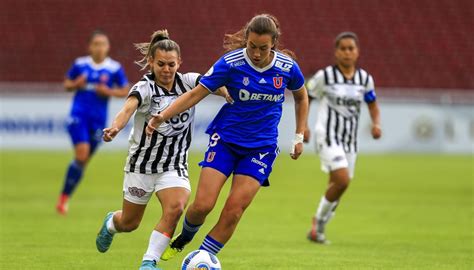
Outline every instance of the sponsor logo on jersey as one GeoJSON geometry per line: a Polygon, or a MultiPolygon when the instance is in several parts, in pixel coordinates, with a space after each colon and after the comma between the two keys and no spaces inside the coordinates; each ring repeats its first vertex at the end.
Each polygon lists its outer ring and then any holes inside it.
{"type": "Polygon", "coordinates": [[[249,79],[249,77],[243,77],[243,79],[242,83],[246,86],[248,86],[250,82],[249,79]]]}
{"type": "Polygon", "coordinates": [[[275,66],[279,68],[283,71],[287,72],[291,70],[292,64],[282,62],[282,61],[277,60],[275,63],[275,66]]]}
{"type": "Polygon", "coordinates": [[[241,66],[245,64],[245,61],[241,60],[238,61],[230,63],[231,66],[236,67],[241,66]]]}
{"type": "Polygon", "coordinates": [[[265,79],[263,77],[259,82],[259,84],[266,84],[267,83],[265,79]]]}
{"type": "Polygon", "coordinates": [[[280,89],[283,85],[283,78],[281,77],[273,77],[273,84],[276,89],[280,89]]]}
{"type": "Polygon", "coordinates": [[[266,169],[268,166],[267,164],[255,158],[252,158],[251,162],[256,164],[266,169]]]}
{"type": "Polygon", "coordinates": [[[239,99],[242,101],[270,101],[277,102],[281,101],[284,97],[284,94],[270,94],[254,93],[250,93],[248,90],[242,89],[239,92],[239,99]]]}

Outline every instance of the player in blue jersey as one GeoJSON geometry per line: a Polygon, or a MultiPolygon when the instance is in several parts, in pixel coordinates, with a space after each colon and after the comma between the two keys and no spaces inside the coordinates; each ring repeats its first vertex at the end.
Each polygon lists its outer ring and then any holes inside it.
{"type": "Polygon", "coordinates": [[[291,153],[292,159],[298,159],[303,150],[303,135],[308,115],[308,99],[303,76],[296,62],[281,50],[278,43],[280,35],[279,23],[272,15],[263,14],[256,16],[240,31],[232,35],[227,35],[223,45],[230,51],[219,59],[202,78],[198,86],[180,97],[169,107],[153,118],[148,125],[146,133],[150,134],[166,120],[194,105],[221,86],[226,86],[235,103],[223,106],[206,131],[210,136],[209,147],[201,164],[202,168],[196,195],[194,201],[187,210],[181,234],[174,238],[167,249],[162,255],[162,260],[168,260],[182,250],[193,238],[209,213],[214,207],[219,194],[227,178],[233,173],[231,189],[217,223],[205,238],[200,248],[216,255],[230,239],[241,217],[261,187],[269,185],[268,179],[272,170],[272,165],[279,152],[277,144],[278,126],[281,116],[285,89],[289,89],[295,98],[296,134],[291,153]]]}
{"type": "Polygon", "coordinates": [[[77,58],[72,66],[67,73],[64,82],[64,86],[66,90],[75,92],[71,111],[70,112],[67,128],[73,144],[75,153],[74,158],[68,167],[64,182],[64,186],[58,201],[56,208],[60,214],[66,214],[68,210],[68,202],[70,197],[80,181],[85,167],[90,158],[96,150],[101,139],[103,129],[106,123],[109,97],[125,97],[128,93],[128,81],[121,64],[108,57],[110,47],[109,40],[106,34],[100,30],[96,30],[91,35],[89,39],[89,49],[90,55],[77,58]]]}

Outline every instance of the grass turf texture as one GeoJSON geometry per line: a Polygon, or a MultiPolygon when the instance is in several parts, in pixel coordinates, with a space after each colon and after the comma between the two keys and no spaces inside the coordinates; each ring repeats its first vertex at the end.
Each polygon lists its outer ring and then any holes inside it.
{"type": "MultiPolygon", "coordinates": [[[[296,162],[283,153],[276,161],[271,179],[271,187],[262,189],[244,215],[232,239],[219,255],[224,270],[255,269],[473,269],[473,156],[399,155],[361,155],[358,160],[355,180],[344,197],[335,217],[327,227],[327,236],[333,243],[327,247],[308,242],[306,238],[312,216],[326,186],[327,176],[319,171],[319,162],[315,156],[306,155],[296,162]]],[[[141,225],[134,233],[116,235],[110,251],[103,255],[95,250],[95,236],[107,211],[121,209],[124,153],[100,152],[94,157],[70,205],[70,214],[65,217],[57,215],[54,208],[66,168],[72,154],[68,152],[24,152],[2,151],[0,163],[0,269],[137,269],[148,244],[149,235],[161,212],[157,199],[153,198],[150,202],[141,225]]],[[[178,269],[185,254],[199,247],[204,236],[216,222],[230,185],[226,183],[218,204],[193,242],[175,259],[160,264],[163,269],[178,269]]],[[[202,154],[192,154],[190,158],[190,174],[194,188],[200,171],[196,165],[202,154]]]]}

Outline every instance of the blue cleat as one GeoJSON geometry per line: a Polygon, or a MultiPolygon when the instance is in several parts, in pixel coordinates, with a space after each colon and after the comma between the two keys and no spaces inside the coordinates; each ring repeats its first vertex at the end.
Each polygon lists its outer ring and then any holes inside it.
{"type": "Polygon", "coordinates": [[[139,269],[140,270],[161,270],[161,269],[156,267],[156,262],[154,261],[148,260],[144,260],[141,265],[139,269]]]}
{"type": "Polygon", "coordinates": [[[97,236],[96,241],[96,246],[98,251],[102,253],[106,252],[109,248],[112,242],[114,234],[110,233],[107,228],[107,222],[112,218],[114,213],[112,212],[108,212],[104,220],[103,224],[97,236]]]}

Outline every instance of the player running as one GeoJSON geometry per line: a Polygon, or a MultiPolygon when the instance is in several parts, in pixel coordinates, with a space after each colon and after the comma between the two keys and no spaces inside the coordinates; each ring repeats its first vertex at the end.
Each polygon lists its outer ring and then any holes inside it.
{"type": "MultiPolygon", "coordinates": [[[[148,248],[144,256],[140,269],[145,270],[159,269],[156,265],[162,253],[168,245],[171,237],[188,201],[191,188],[188,177],[187,166],[188,151],[191,142],[195,107],[191,107],[170,119],[158,129],[148,138],[144,130],[153,114],[157,114],[172,103],[180,96],[194,88],[198,83],[201,77],[198,73],[190,73],[182,74],[178,72],[181,62],[180,46],[170,38],[166,30],[154,32],[149,43],[135,44],[144,56],[142,60],[137,63],[144,68],[149,68],[151,72],[147,74],[137,83],[131,89],[125,104],[114,120],[111,127],[104,129],[103,140],[109,142],[125,127],[131,117],[135,112],[133,129],[130,135],[130,148],[125,167],[125,173],[123,189],[124,195],[122,210],[108,213],[100,230],[96,240],[97,249],[101,252],[106,252],[109,248],[116,232],[130,232],[138,228],[149,200],[154,193],[160,201],[163,211],[161,218],[151,234],[148,248]]],[[[220,94],[225,96],[225,89],[220,89],[220,94]]]]}
{"type": "MultiPolygon", "coordinates": [[[[357,35],[351,32],[342,32],[335,38],[335,51],[336,65],[327,67],[318,71],[307,83],[310,99],[317,98],[319,102],[315,132],[315,144],[320,157],[322,170],[329,173],[329,184],[325,194],[321,199],[313,220],[312,228],[307,236],[309,240],[319,243],[328,243],[325,236],[325,226],[334,215],[335,209],[354,174],[357,149],[357,136],[360,106],[363,101],[367,103],[372,121],[371,133],[374,139],[381,138],[380,115],[374,88],[374,81],[371,75],[356,65],[359,55],[359,41],[357,35]]],[[[305,133],[305,140],[309,140],[310,134],[308,126],[305,133]]]]}
{"type": "Polygon", "coordinates": [[[277,144],[278,131],[277,127],[281,117],[285,89],[290,89],[295,101],[296,125],[296,134],[291,155],[292,159],[298,159],[303,150],[303,133],[306,125],[308,110],[308,98],[304,83],[304,78],[296,62],[279,49],[280,28],[277,19],[271,15],[263,14],[254,17],[243,29],[232,35],[227,35],[224,41],[224,46],[229,52],[219,59],[203,77],[196,88],[180,97],[173,104],[150,121],[147,128],[148,134],[161,127],[169,119],[194,105],[221,86],[226,86],[235,103],[224,105],[209,126],[207,132],[210,136],[209,147],[201,163],[202,169],[195,199],[187,210],[181,234],[174,238],[167,250],[162,255],[162,260],[167,260],[183,250],[184,246],[191,241],[215,205],[218,196],[227,178],[233,173],[232,186],[224,207],[217,223],[205,238],[200,248],[214,254],[218,253],[230,239],[241,217],[261,187],[269,185],[268,179],[272,169],[272,165],[279,152],[277,144]]]}
{"type": "Polygon", "coordinates": [[[108,57],[110,47],[109,40],[106,34],[100,30],[96,30],[91,35],[89,39],[89,49],[90,55],[77,58],[67,74],[64,83],[66,90],[75,92],[72,107],[68,121],[68,131],[73,143],[75,155],[67,170],[64,182],[64,186],[59,198],[56,208],[59,213],[65,215],[68,211],[68,202],[73,192],[78,185],[82,177],[86,165],[96,150],[101,140],[102,130],[106,125],[109,97],[123,97],[127,95],[128,91],[128,81],[123,69],[119,63],[108,57]]]}

